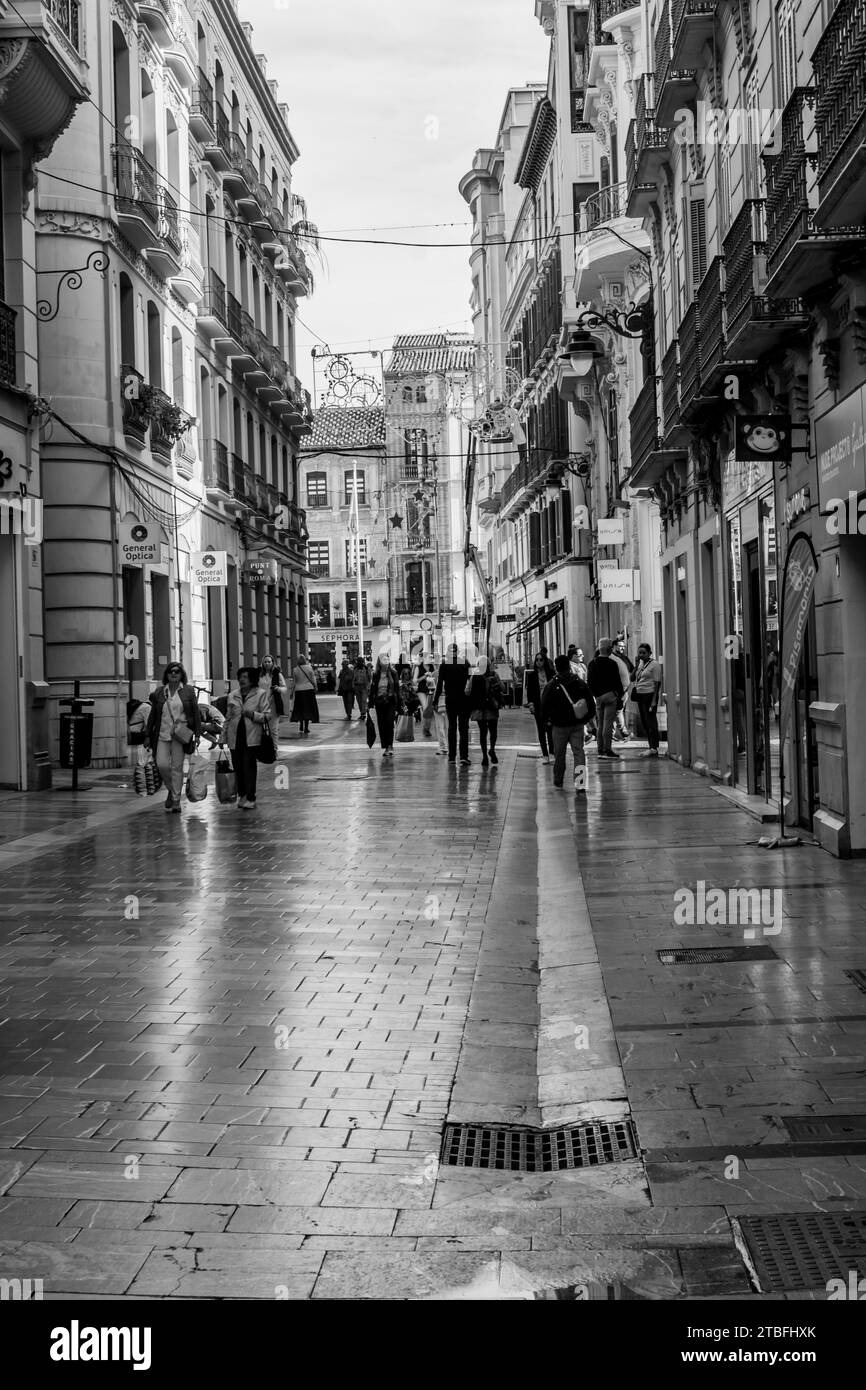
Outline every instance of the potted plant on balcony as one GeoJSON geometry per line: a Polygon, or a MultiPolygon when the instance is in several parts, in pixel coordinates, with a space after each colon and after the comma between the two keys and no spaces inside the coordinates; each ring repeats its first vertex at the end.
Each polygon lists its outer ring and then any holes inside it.
{"type": "Polygon", "coordinates": [[[177,443],[192,427],[196,420],[173,401],[163,402],[152,418],[164,438],[170,440],[172,444],[177,443]]]}

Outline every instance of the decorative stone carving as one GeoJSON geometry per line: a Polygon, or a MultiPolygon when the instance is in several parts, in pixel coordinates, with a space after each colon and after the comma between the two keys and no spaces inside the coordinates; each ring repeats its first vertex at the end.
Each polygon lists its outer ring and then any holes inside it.
{"type": "Polygon", "coordinates": [[[0,43],[0,105],[5,101],[10,79],[28,56],[28,49],[29,39],[11,39],[0,43]]]}
{"type": "Polygon", "coordinates": [[[92,215],[54,210],[44,211],[40,210],[38,214],[37,226],[38,232],[80,236],[81,238],[103,240],[104,236],[104,224],[102,219],[92,215]]]}

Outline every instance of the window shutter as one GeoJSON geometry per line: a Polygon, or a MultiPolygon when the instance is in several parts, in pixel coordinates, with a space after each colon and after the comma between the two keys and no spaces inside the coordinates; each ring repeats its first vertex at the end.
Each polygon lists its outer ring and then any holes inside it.
{"type": "Polygon", "coordinates": [[[561,552],[559,541],[559,537],[556,501],[554,500],[549,503],[548,508],[549,552],[551,558],[559,555],[561,552]]]}
{"type": "Polygon", "coordinates": [[[567,490],[563,490],[561,497],[562,537],[562,551],[565,556],[571,554],[573,544],[572,521],[572,500],[571,493],[567,490]]]}
{"type": "Polygon", "coordinates": [[[541,518],[539,512],[530,512],[528,519],[529,563],[530,568],[536,569],[541,566],[541,518]]]}
{"type": "Polygon", "coordinates": [[[688,201],[688,226],[691,284],[691,293],[693,298],[707,270],[705,198],[692,196],[688,201]]]}

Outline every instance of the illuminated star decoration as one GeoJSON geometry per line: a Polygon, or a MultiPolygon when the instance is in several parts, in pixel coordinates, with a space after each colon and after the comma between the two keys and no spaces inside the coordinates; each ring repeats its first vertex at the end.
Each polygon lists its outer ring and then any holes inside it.
{"type": "Polygon", "coordinates": [[[311,615],[311,623],[315,626],[321,625],[322,620],[322,616],[320,611],[316,610],[311,615]]]}
{"type": "Polygon", "coordinates": [[[402,528],[403,517],[398,513],[396,513],[388,519],[392,528],[402,528]]]}

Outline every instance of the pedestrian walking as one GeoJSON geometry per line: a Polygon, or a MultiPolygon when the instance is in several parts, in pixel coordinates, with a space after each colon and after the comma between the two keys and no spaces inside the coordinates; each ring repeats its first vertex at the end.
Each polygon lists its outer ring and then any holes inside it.
{"type": "Polygon", "coordinates": [[[554,679],[546,685],[542,698],[542,710],[551,727],[554,754],[553,783],[556,788],[563,788],[566,766],[567,750],[570,745],[573,755],[575,792],[586,791],[585,777],[586,759],[583,730],[595,711],[595,703],[588,685],[573,673],[568,656],[556,656],[554,679]]]}
{"type": "Polygon", "coordinates": [[[476,674],[472,677],[469,697],[470,717],[478,723],[482,758],[482,769],[499,763],[495,750],[497,737],[499,712],[504,694],[502,683],[496,673],[491,669],[487,656],[481,656],[478,660],[476,674]]]}
{"type": "Polygon", "coordinates": [[[195,690],[189,683],[185,669],[178,663],[171,663],[164,670],[161,688],[151,694],[149,701],[151,708],[147,728],[147,739],[168,792],[165,808],[166,812],[180,813],[183,781],[184,759],[194,751],[201,733],[201,717],[195,690]]]}
{"type": "Polygon", "coordinates": [[[278,741],[280,718],[285,714],[288,697],[288,687],[284,676],[271,655],[267,653],[261,660],[259,670],[259,688],[265,690],[269,695],[270,704],[269,715],[269,722],[275,745],[278,741]]]}
{"type": "Polygon", "coordinates": [[[550,743],[548,737],[548,727],[542,714],[542,700],[545,687],[554,677],[555,671],[553,664],[549,660],[546,648],[541,648],[535,658],[532,667],[527,669],[525,679],[527,705],[534,718],[543,762],[550,763],[550,743]]]}
{"type": "Polygon", "coordinates": [[[460,661],[456,642],[449,646],[447,656],[440,664],[434,696],[434,712],[438,707],[439,700],[444,690],[446,712],[448,724],[448,764],[456,764],[458,746],[461,766],[471,766],[469,755],[469,724],[471,708],[469,702],[469,687],[471,668],[467,661],[460,661]]]}
{"type": "Polygon", "coordinates": [[[319,714],[316,695],[316,677],[309,657],[301,656],[297,665],[293,668],[294,698],[290,720],[299,724],[299,735],[309,736],[311,722],[319,724],[319,714]]]}
{"type": "Polygon", "coordinates": [[[429,739],[432,735],[432,726],[434,719],[434,704],[433,699],[436,681],[435,669],[432,663],[425,663],[420,667],[417,685],[418,693],[422,703],[422,728],[424,737],[429,739]]]}
{"type": "Polygon", "coordinates": [[[403,712],[401,689],[401,683],[387,653],[382,653],[377,660],[370,689],[370,703],[375,708],[378,731],[383,756],[393,756],[394,733],[397,714],[403,712]]]}
{"type": "Polygon", "coordinates": [[[572,674],[585,683],[587,674],[587,667],[582,649],[573,644],[569,646],[567,654],[572,674]]]}
{"type": "Polygon", "coordinates": [[[619,634],[613,643],[612,657],[620,666],[623,683],[623,703],[616,715],[615,728],[613,737],[618,741],[628,741],[632,736],[627,726],[625,708],[633,682],[635,667],[627,653],[624,635],[619,634]]]}
{"type": "Polygon", "coordinates": [[[343,659],[337,682],[337,692],[342,698],[346,719],[351,721],[355,701],[354,680],[354,671],[348,659],[343,659]]]}
{"type": "Polygon", "coordinates": [[[612,736],[617,711],[622,702],[623,688],[621,667],[611,656],[613,644],[610,639],[602,639],[599,644],[598,655],[589,663],[587,683],[595,701],[596,711],[598,757],[619,759],[619,754],[612,750],[612,736]]]}
{"type": "Polygon", "coordinates": [[[355,661],[352,675],[354,698],[358,706],[360,723],[364,724],[368,709],[371,678],[369,669],[363,657],[359,655],[355,661]]]}
{"type": "Polygon", "coordinates": [[[634,698],[639,710],[642,723],[648,737],[649,749],[644,757],[658,757],[660,744],[657,712],[662,683],[662,668],[660,662],[652,656],[652,649],[648,643],[643,643],[638,649],[638,665],[635,672],[634,698]]]}
{"type": "Polygon", "coordinates": [[[271,709],[271,691],[261,687],[259,669],[255,667],[240,667],[237,673],[238,685],[228,696],[228,714],[223,731],[223,738],[231,753],[239,797],[237,804],[240,809],[249,810],[255,809],[256,803],[258,760],[257,753],[271,709]]]}

